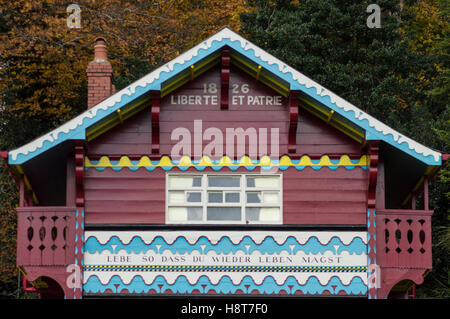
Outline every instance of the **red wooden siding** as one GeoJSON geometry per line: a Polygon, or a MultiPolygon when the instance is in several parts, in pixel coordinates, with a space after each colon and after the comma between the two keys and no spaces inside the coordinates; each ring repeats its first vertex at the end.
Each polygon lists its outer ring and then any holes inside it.
{"type": "MultiPolygon", "coordinates": [[[[245,97],[249,95],[274,96],[278,94],[236,68],[232,68],[230,79],[230,101],[228,110],[220,110],[220,70],[217,66],[195,80],[178,89],[161,100],[160,127],[160,153],[170,155],[172,148],[178,141],[171,141],[171,134],[174,129],[182,127],[191,130],[191,152],[194,152],[193,144],[194,136],[193,132],[194,120],[202,120],[203,133],[209,127],[219,128],[225,137],[226,128],[267,128],[267,142],[270,142],[270,128],[278,128],[280,140],[280,155],[287,153],[289,122],[289,112],[286,98],[281,99],[283,105],[233,105],[232,100],[234,84],[248,84],[250,93],[237,93],[245,97]],[[179,95],[202,95],[205,83],[215,83],[218,92],[214,94],[217,99],[217,105],[186,105],[172,104],[172,95],[176,101],[179,95]]],[[[292,167],[284,172],[283,202],[284,224],[352,224],[365,225],[367,196],[367,172],[360,168],[349,170],[342,167],[334,171],[326,168],[316,171],[309,167],[300,172],[292,167]]],[[[99,223],[113,224],[124,223],[142,223],[157,224],[165,222],[165,171],[158,168],[151,172],[143,168],[133,172],[126,167],[117,172],[110,168],[100,171],[90,168],[85,175],[86,224],[99,223]]],[[[151,116],[150,109],[146,109],[103,135],[88,143],[87,156],[147,155],[151,154],[151,116]]],[[[313,155],[328,154],[361,154],[361,145],[305,111],[300,109],[297,133],[297,153],[313,155]]],[[[225,168],[221,172],[229,173],[229,169],[225,168]]],[[[203,141],[204,148],[210,141],[203,141]]],[[[188,171],[197,172],[194,167],[188,171]]],[[[239,172],[246,171],[243,167],[239,172]]],[[[266,150],[270,153],[270,147],[266,150]]]]}
{"type": "Polygon", "coordinates": [[[161,169],[157,169],[152,172],[147,171],[144,167],[134,172],[125,167],[119,171],[115,171],[108,167],[104,171],[98,171],[95,169],[90,169],[85,172],[85,221],[87,224],[92,223],[104,223],[108,224],[131,223],[165,223],[165,172],[161,169]]]}
{"type": "MultiPolygon", "coordinates": [[[[316,171],[309,167],[300,172],[292,167],[283,172],[283,198],[284,224],[354,224],[365,225],[367,194],[367,171],[360,168],[349,170],[341,167],[334,171],[326,167],[316,171]]],[[[143,167],[134,172],[125,168],[117,172],[109,168],[101,171],[91,168],[85,173],[86,224],[103,223],[109,224],[126,223],[153,223],[160,224],[165,223],[165,178],[166,172],[159,168],[150,173],[143,167]]],[[[246,168],[241,168],[235,172],[246,172],[246,168]]],[[[194,168],[190,168],[188,172],[199,172],[194,168]]],[[[230,173],[229,169],[225,168],[221,172],[230,173]]],[[[215,172],[208,168],[203,172],[215,172]]],[[[172,172],[180,172],[177,168],[172,172]]]]}
{"type": "Polygon", "coordinates": [[[366,225],[367,183],[367,172],[361,168],[357,167],[351,170],[341,167],[334,171],[327,168],[322,168],[317,171],[310,167],[306,167],[304,170],[300,171],[293,167],[289,167],[283,174],[283,218],[284,224],[329,224],[366,225]]]}
{"type": "MultiPolygon", "coordinates": [[[[171,134],[175,128],[188,128],[191,132],[191,152],[194,152],[193,144],[194,140],[193,132],[194,126],[194,120],[202,120],[202,127],[203,131],[210,127],[214,127],[221,130],[225,139],[226,128],[255,128],[258,132],[260,128],[267,128],[267,143],[270,143],[271,129],[278,128],[279,132],[279,154],[286,154],[287,150],[289,123],[289,112],[286,98],[281,99],[283,105],[233,105],[232,100],[233,95],[243,95],[245,99],[248,95],[267,96],[277,96],[277,93],[236,68],[232,68],[230,79],[230,92],[235,84],[241,85],[245,83],[249,85],[249,93],[242,93],[239,87],[239,94],[230,94],[229,110],[220,110],[220,79],[220,71],[218,67],[205,73],[198,78],[163,98],[161,102],[160,125],[160,153],[170,155],[173,146],[178,143],[178,140],[171,140],[171,134]],[[218,91],[214,94],[206,94],[216,96],[218,104],[187,105],[171,104],[172,98],[176,101],[181,95],[203,95],[203,84],[214,83],[218,91]]],[[[151,153],[151,116],[150,109],[146,109],[127,121],[89,143],[87,153],[89,155],[147,155],[151,153]]],[[[297,131],[297,154],[328,154],[332,153],[351,154],[360,153],[360,144],[303,110],[300,110],[299,121],[297,131]]],[[[210,141],[203,141],[204,148],[210,141]]],[[[249,153],[248,146],[245,153],[249,153]]],[[[224,144],[223,153],[226,149],[224,144]]],[[[266,149],[270,153],[271,149],[266,149]]]]}
{"type": "Polygon", "coordinates": [[[361,151],[361,144],[360,144],[318,118],[304,110],[300,109],[299,120],[297,131],[297,152],[301,154],[331,154],[335,153],[342,154],[359,154],[361,151]]]}
{"type": "Polygon", "coordinates": [[[145,154],[147,155],[151,153],[151,118],[150,109],[146,108],[126,121],[88,143],[87,150],[87,155],[141,155],[145,154]]]}
{"type": "MultiPolygon", "coordinates": [[[[162,99],[161,104],[160,124],[161,144],[161,154],[170,154],[173,146],[179,141],[171,141],[171,134],[174,129],[180,127],[187,128],[193,133],[194,120],[202,120],[203,131],[210,127],[214,127],[220,129],[225,139],[226,128],[255,128],[258,132],[259,128],[267,128],[269,141],[271,128],[278,128],[280,137],[280,153],[287,153],[287,139],[289,112],[287,106],[287,99],[281,98],[281,105],[248,105],[245,101],[248,96],[275,96],[280,95],[233,67],[230,76],[229,109],[220,110],[220,71],[218,67],[211,70],[162,99]],[[172,99],[176,101],[183,95],[199,95],[215,96],[217,102],[214,106],[210,103],[206,105],[188,105],[172,104],[172,99]],[[217,89],[217,93],[203,93],[205,85],[214,84],[217,89]],[[233,105],[233,96],[242,96],[243,105],[233,105]],[[242,84],[248,84],[249,93],[242,92],[242,84]],[[237,94],[233,94],[234,85],[239,85],[237,94]]],[[[204,141],[203,148],[210,142],[204,141]]],[[[245,153],[250,154],[247,146],[245,153]]],[[[195,140],[192,135],[191,141],[195,140]]],[[[226,149],[224,144],[223,153],[226,149]]],[[[193,153],[193,143],[191,147],[193,153]]]]}

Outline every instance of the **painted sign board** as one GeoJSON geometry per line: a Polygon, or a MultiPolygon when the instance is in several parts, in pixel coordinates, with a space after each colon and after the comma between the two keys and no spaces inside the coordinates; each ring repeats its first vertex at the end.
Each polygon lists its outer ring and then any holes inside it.
{"type": "MultiPolygon", "coordinates": [[[[288,100],[274,91],[259,83],[257,81],[237,70],[233,69],[233,72],[230,77],[229,98],[229,102],[231,106],[251,106],[255,107],[260,106],[264,107],[273,106],[284,106],[288,100]]],[[[211,72],[207,72],[205,75],[168,95],[163,105],[168,106],[172,105],[183,106],[192,106],[196,105],[203,106],[219,106],[220,102],[220,95],[221,85],[219,72],[214,68],[211,72]]]]}
{"type": "Polygon", "coordinates": [[[198,294],[271,294],[314,295],[318,294],[365,295],[367,291],[367,233],[348,231],[329,232],[283,231],[137,231],[86,231],[86,240],[84,250],[84,293],[89,294],[179,294],[183,295],[198,294]]]}

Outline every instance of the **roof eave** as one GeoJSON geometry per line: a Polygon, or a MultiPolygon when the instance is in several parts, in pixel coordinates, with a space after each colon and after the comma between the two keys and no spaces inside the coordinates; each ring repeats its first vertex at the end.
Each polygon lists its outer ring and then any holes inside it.
{"type": "Polygon", "coordinates": [[[214,35],[130,85],[58,128],[17,149],[9,152],[9,164],[21,164],[42,153],[65,140],[76,139],[85,139],[87,128],[133,100],[152,90],[161,90],[161,84],[165,81],[193,65],[224,46],[228,46],[264,68],[289,84],[291,90],[299,90],[322,104],[338,113],[366,131],[366,140],[381,140],[409,154],[418,160],[428,165],[440,166],[442,162],[442,154],[422,145],[389,127],[291,67],[239,35],[228,28],[224,28],[214,35]]]}

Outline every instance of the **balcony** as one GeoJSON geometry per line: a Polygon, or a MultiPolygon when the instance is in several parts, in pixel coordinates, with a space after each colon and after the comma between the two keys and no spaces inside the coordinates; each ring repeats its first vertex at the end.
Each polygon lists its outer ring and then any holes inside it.
{"type": "Polygon", "coordinates": [[[377,262],[381,267],[412,268],[431,269],[432,265],[431,232],[431,216],[434,211],[426,210],[378,210],[376,217],[377,239],[376,238],[377,254],[377,262]]]}
{"type": "Polygon", "coordinates": [[[17,251],[17,266],[61,266],[73,263],[74,258],[75,230],[75,207],[17,207],[18,218],[17,251]]]}

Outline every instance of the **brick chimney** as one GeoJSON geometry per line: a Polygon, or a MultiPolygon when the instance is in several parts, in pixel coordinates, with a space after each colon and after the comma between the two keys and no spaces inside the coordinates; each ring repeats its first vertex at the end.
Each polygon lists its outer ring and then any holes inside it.
{"type": "Polygon", "coordinates": [[[112,83],[113,73],[111,64],[107,59],[107,48],[105,39],[100,37],[95,40],[94,51],[94,60],[90,62],[86,70],[88,79],[88,109],[89,109],[115,93],[115,88],[112,83]]]}

